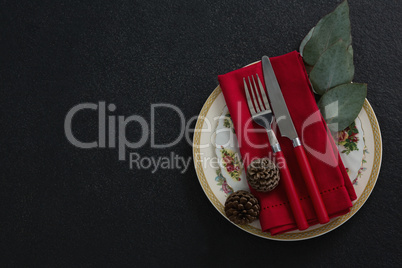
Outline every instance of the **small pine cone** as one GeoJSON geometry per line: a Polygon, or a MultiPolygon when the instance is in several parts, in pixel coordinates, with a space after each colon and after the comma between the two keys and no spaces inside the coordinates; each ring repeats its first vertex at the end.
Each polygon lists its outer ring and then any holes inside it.
{"type": "Polygon", "coordinates": [[[273,161],[267,158],[260,158],[262,159],[257,159],[252,162],[247,169],[247,179],[250,186],[257,191],[263,192],[267,192],[273,190],[278,184],[280,179],[279,170],[273,161]]]}
{"type": "Polygon", "coordinates": [[[230,194],[225,203],[225,213],[228,218],[233,222],[237,224],[246,224],[250,223],[258,218],[260,209],[260,205],[259,204],[258,199],[248,192],[243,190],[240,190],[230,194]]]}

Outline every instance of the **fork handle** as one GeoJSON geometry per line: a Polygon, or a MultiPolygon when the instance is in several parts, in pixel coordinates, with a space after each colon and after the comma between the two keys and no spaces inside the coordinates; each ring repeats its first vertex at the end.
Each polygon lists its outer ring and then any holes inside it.
{"type": "Polygon", "coordinates": [[[290,205],[299,230],[306,230],[309,226],[305,216],[295,187],[285,158],[282,151],[276,151],[275,155],[279,169],[280,169],[281,179],[283,182],[287,196],[289,200],[290,205]]]}
{"type": "Polygon", "coordinates": [[[323,224],[329,222],[329,217],[324,204],[318,187],[316,182],[308,160],[303,147],[301,144],[294,148],[298,163],[300,168],[306,185],[319,221],[319,223],[323,224]]]}

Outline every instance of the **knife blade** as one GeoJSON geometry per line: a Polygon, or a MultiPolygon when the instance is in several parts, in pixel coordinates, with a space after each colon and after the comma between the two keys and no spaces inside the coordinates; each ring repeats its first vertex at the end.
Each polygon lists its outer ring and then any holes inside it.
{"type": "Polygon", "coordinates": [[[292,140],[293,145],[296,156],[304,181],[306,185],[319,221],[322,224],[329,222],[329,217],[327,212],[319,190],[306,154],[296,131],[278,82],[274,71],[268,56],[263,56],[262,61],[263,76],[270,101],[281,135],[286,137],[292,140]]]}
{"type": "Polygon", "coordinates": [[[275,115],[277,124],[279,127],[281,135],[293,140],[299,137],[298,136],[288,110],[278,82],[276,78],[275,73],[273,69],[270,61],[268,57],[264,56],[262,59],[263,74],[266,86],[273,111],[275,115]]]}

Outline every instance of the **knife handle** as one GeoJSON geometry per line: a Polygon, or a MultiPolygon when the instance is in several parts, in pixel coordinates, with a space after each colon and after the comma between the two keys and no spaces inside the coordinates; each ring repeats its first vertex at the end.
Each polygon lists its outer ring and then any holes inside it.
{"type": "Polygon", "coordinates": [[[289,169],[287,165],[286,160],[282,152],[283,151],[276,151],[275,155],[280,171],[281,179],[284,185],[287,196],[289,200],[290,205],[299,230],[306,230],[309,226],[307,221],[300,203],[300,200],[297,194],[289,169]]]}
{"type": "Polygon", "coordinates": [[[319,223],[323,224],[329,222],[329,217],[316,182],[308,160],[303,147],[301,144],[294,148],[298,163],[300,168],[306,185],[319,221],[319,223]]]}

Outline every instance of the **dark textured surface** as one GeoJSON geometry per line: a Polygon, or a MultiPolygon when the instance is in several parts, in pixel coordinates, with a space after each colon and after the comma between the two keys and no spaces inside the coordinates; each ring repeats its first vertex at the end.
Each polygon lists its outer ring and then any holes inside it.
{"type": "MultiPolygon", "coordinates": [[[[401,253],[401,124],[401,6],[400,1],[350,1],[354,55],[356,71],[354,82],[368,82],[368,98],[376,113],[382,131],[384,152],[381,171],[376,187],[367,202],[355,216],[339,228],[321,237],[301,242],[276,242],[255,237],[233,226],[214,209],[201,189],[192,164],[184,175],[176,170],[161,170],[154,174],[149,170],[130,170],[127,162],[118,161],[116,149],[79,149],[69,143],[64,134],[64,119],[69,109],[78,103],[104,101],[117,105],[116,115],[142,115],[149,123],[151,103],[170,103],[180,107],[188,119],[199,112],[204,102],[217,84],[217,76],[257,60],[263,55],[279,55],[297,49],[304,36],[319,19],[333,9],[340,1],[253,1],[247,2],[211,1],[97,1],[91,4],[69,1],[1,1],[0,65],[1,114],[0,257],[1,266],[129,266],[217,265],[320,266],[378,266],[395,267],[402,262],[401,253]]],[[[171,141],[176,137],[180,123],[176,114],[170,111],[157,114],[156,142],[171,141]]],[[[97,115],[89,111],[74,123],[74,132],[81,140],[90,141],[97,137],[97,115]]],[[[169,156],[170,152],[187,158],[192,156],[192,148],[184,141],[169,149],[150,149],[149,140],[145,147],[135,151],[144,156],[169,156]]],[[[127,128],[131,140],[139,138],[134,125],[127,128]]]]}

